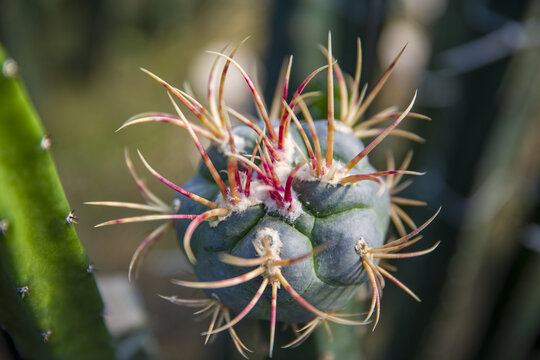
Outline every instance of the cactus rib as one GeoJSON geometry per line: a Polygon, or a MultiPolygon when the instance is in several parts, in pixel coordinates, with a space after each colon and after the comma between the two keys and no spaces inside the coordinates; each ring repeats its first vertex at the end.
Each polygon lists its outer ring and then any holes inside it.
{"type": "MultiPolygon", "coordinates": [[[[85,359],[113,359],[114,355],[111,338],[103,321],[103,305],[94,278],[89,270],[90,262],[73,228],[77,219],[66,200],[49,151],[50,143],[16,75],[7,71],[5,67],[0,77],[0,219],[4,219],[10,226],[0,237],[1,290],[0,305],[0,322],[13,339],[17,350],[24,358],[85,359]]],[[[9,61],[4,50],[0,47],[0,63],[5,64],[9,61]]]]}

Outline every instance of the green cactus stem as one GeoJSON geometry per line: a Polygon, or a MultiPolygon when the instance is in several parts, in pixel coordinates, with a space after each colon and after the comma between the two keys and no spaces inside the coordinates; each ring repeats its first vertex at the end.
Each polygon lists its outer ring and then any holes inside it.
{"type": "Polygon", "coordinates": [[[114,353],[111,337],[103,321],[103,305],[91,269],[88,257],[77,236],[74,227],[77,219],[68,205],[49,150],[50,140],[44,133],[42,126],[17,77],[17,64],[0,48],[0,62],[2,69],[0,76],[0,224],[0,324],[13,339],[16,349],[23,358],[34,359],[113,359],[114,353]]]}

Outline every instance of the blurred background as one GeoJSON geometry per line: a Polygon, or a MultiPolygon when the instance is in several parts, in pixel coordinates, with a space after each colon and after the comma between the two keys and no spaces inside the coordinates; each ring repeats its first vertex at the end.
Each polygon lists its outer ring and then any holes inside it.
{"type": "MultiPolygon", "coordinates": [[[[443,241],[436,251],[428,256],[392,262],[399,267],[398,277],[424,300],[419,305],[391,283],[385,288],[381,322],[374,333],[361,329],[365,359],[540,359],[540,1],[536,0],[293,0],[289,1],[131,0],[38,0],[24,1],[0,0],[0,41],[17,62],[29,92],[52,142],[52,151],[68,198],[80,221],[76,228],[93,262],[106,303],[105,316],[119,341],[120,354],[125,360],[144,353],[159,359],[229,359],[237,356],[224,350],[228,336],[220,336],[214,344],[204,346],[199,333],[205,330],[206,321],[192,322],[191,309],[175,307],[155,294],[182,294],[168,279],[182,275],[188,268],[172,233],[159,243],[144,261],[138,282],[126,283],[130,256],[152,226],[143,224],[94,229],[98,222],[129,215],[125,210],[94,208],[82,202],[104,200],[139,201],[140,197],[123,161],[123,147],[127,147],[135,160],[135,150],[140,148],[154,168],[181,185],[193,174],[199,158],[185,131],[165,125],[142,125],[114,133],[131,115],[151,111],[173,112],[163,88],[137,69],[143,66],[180,88],[187,81],[200,99],[205,99],[207,76],[214,56],[204,51],[217,50],[251,36],[238,53],[238,61],[255,76],[269,101],[284,57],[294,53],[292,83],[295,88],[308,73],[326,62],[316,45],[325,43],[328,30],[332,30],[335,55],[345,72],[354,73],[357,36],[363,40],[363,83],[374,84],[405,43],[408,47],[375,104],[369,110],[373,113],[394,104],[404,109],[417,88],[419,94],[414,110],[434,118],[432,122],[411,119],[403,126],[427,139],[423,145],[396,138],[386,140],[371,156],[377,168],[385,168],[385,149],[392,149],[399,163],[408,149],[415,149],[412,169],[427,172],[404,192],[404,196],[427,201],[430,205],[408,212],[420,224],[442,205],[442,212],[425,233],[426,242],[443,241]]],[[[228,102],[246,114],[254,110],[243,80],[231,76],[228,102]]],[[[152,189],[164,199],[173,199],[173,192],[147,175],[137,160],[135,164],[152,189]]],[[[310,89],[325,88],[325,75],[315,79],[310,89]]]]}

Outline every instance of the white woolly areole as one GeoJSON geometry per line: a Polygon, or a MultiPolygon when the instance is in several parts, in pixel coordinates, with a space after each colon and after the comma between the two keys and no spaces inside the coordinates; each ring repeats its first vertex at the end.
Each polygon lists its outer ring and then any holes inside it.
{"type": "Polygon", "coordinates": [[[293,222],[301,215],[302,211],[302,207],[293,189],[292,194],[292,201],[289,203],[286,202],[283,207],[273,199],[268,196],[267,200],[264,201],[265,206],[268,211],[272,212],[276,212],[288,220],[293,222]]]}
{"type": "MultiPolygon", "coordinates": [[[[241,195],[237,202],[230,198],[226,199],[220,193],[215,201],[220,208],[225,208],[230,211],[226,214],[209,223],[210,227],[215,227],[234,213],[242,212],[253,206],[263,203],[267,211],[276,212],[291,222],[296,220],[302,214],[302,207],[295,192],[291,189],[292,200],[283,204],[277,203],[270,195],[270,190],[275,189],[266,184],[255,175],[251,182],[250,189],[250,196],[241,195]]],[[[285,185],[290,174],[293,168],[292,164],[296,147],[292,137],[289,133],[284,140],[284,145],[282,150],[276,150],[279,159],[272,163],[273,169],[281,184],[285,185]]],[[[245,145],[244,139],[233,135],[237,152],[242,152],[245,145]]],[[[228,156],[230,154],[228,147],[228,141],[226,140],[221,143],[219,148],[222,153],[228,156]]]]}
{"type": "Polygon", "coordinates": [[[226,200],[224,199],[222,194],[220,193],[215,201],[219,208],[225,208],[229,210],[227,214],[217,217],[217,219],[209,222],[209,227],[215,227],[221,222],[229,217],[234,213],[242,212],[248,209],[249,207],[254,206],[263,202],[260,198],[257,197],[255,192],[251,192],[253,193],[248,197],[243,194],[240,195],[240,199],[236,202],[232,201],[230,197],[226,200]]]}
{"type": "Polygon", "coordinates": [[[293,167],[292,164],[295,151],[296,150],[294,141],[289,133],[284,139],[284,144],[283,149],[275,149],[279,157],[279,161],[275,161],[273,164],[275,173],[282,184],[285,184],[288,177],[293,167]]]}
{"type": "Polygon", "coordinates": [[[230,211],[226,214],[218,217],[214,220],[209,222],[209,227],[215,227],[220,223],[225,220],[233,214],[245,211],[250,207],[263,203],[267,211],[279,213],[283,217],[292,222],[296,220],[302,213],[302,207],[293,189],[292,192],[292,201],[289,203],[285,203],[283,207],[270,197],[269,190],[274,189],[267,185],[260,180],[254,179],[251,183],[251,192],[249,198],[242,194],[238,202],[234,202],[229,199],[225,200],[220,193],[215,201],[219,208],[225,208],[230,211]]]}
{"type": "MultiPolygon", "coordinates": [[[[275,172],[282,185],[285,185],[290,174],[293,169],[293,161],[296,148],[295,143],[291,135],[289,133],[284,139],[284,144],[283,149],[277,151],[280,157],[279,161],[275,161],[273,164],[275,172]]],[[[276,201],[269,197],[264,202],[266,208],[270,211],[276,212],[291,222],[296,220],[302,214],[302,207],[293,189],[291,189],[292,201],[289,203],[285,203],[284,206],[275,202],[276,201]]]]}
{"type": "MultiPolygon", "coordinates": [[[[244,138],[235,134],[233,128],[233,138],[235,147],[235,151],[238,153],[242,153],[246,152],[246,146],[247,146],[246,142],[244,138]]],[[[221,153],[226,155],[230,153],[230,149],[229,136],[226,136],[224,139],[219,142],[218,141],[219,146],[218,148],[221,153]]]]}
{"type": "Polygon", "coordinates": [[[302,208],[301,204],[297,198],[296,193],[292,189],[292,201],[289,203],[285,203],[283,206],[275,201],[270,195],[269,190],[273,190],[274,188],[257,179],[254,179],[251,184],[251,193],[250,198],[252,197],[258,201],[255,204],[263,203],[267,211],[271,212],[275,212],[292,222],[296,220],[302,214],[302,208]]]}
{"type": "Polygon", "coordinates": [[[172,213],[178,213],[181,207],[181,200],[179,198],[175,197],[172,202],[171,207],[171,209],[170,209],[172,213]]]}
{"type": "Polygon", "coordinates": [[[348,125],[340,121],[335,121],[334,124],[334,130],[338,132],[347,134],[348,133],[353,133],[353,129],[348,125]]]}
{"type": "Polygon", "coordinates": [[[322,167],[323,175],[319,177],[316,173],[316,170],[311,168],[310,166],[304,166],[296,173],[296,178],[302,181],[310,182],[315,181],[319,181],[323,184],[327,184],[332,186],[336,186],[340,183],[343,178],[349,175],[345,167],[341,162],[334,159],[331,166],[327,167],[325,161],[322,167]]]}
{"type": "Polygon", "coordinates": [[[273,260],[280,260],[280,251],[283,244],[280,239],[279,232],[276,230],[268,227],[264,227],[258,231],[255,238],[253,242],[255,249],[260,256],[268,255],[273,260]]]}

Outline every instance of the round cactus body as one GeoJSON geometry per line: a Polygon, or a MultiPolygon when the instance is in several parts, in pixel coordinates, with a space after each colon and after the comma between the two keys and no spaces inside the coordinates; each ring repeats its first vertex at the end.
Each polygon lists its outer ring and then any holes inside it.
{"type": "Polygon", "coordinates": [[[437,214],[418,227],[401,207],[426,205],[420,201],[395,196],[405,185],[399,183],[404,175],[422,175],[406,169],[412,157],[409,153],[397,170],[392,156],[387,161],[388,170],[378,171],[369,164],[367,156],[386,136],[393,135],[418,140],[418,136],[396,128],[406,117],[427,118],[411,111],[416,95],[405,110],[386,109],[366,119],[365,112],[388,77],[403,50],[398,55],[370,94],[360,91],[360,61],[353,80],[348,85],[337,62],[333,59],[329,40],[326,65],[312,72],[289,99],[290,62],[281,81],[279,93],[269,113],[249,76],[233,58],[238,48],[226,55],[218,53],[209,78],[207,109],[191,95],[172,86],[147,70],[143,70],[167,89],[177,115],[161,113],[146,113],[128,120],[121,128],[140,123],[161,122],[180,126],[188,131],[202,158],[198,171],[185,185],[179,186],[156,171],[139,155],[146,168],[159,180],[177,192],[173,205],[156,197],[138,176],[126,151],[126,163],[146,202],[142,204],[127,202],[95,202],[91,204],[155,211],[154,214],[108,221],[100,225],[145,221],[168,220],[148,235],[137,249],[130,265],[129,276],[135,275],[139,261],[173,224],[187,259],[192,263],[196,281],[172,280],[176,285],[203,290],[206,296],[198,299],[184,299],[173,296],[162,296],[175,304],[200,307],[212,317],[206,337],[227,330],[239,352],[245,356],[248,350],[232,327],[246,317],[270,320],[270,356],[272,352],[277,321],[306,323],[296,339],[284,347],[297,347],[322,323],[329,321],[346,325],[378,324],[381,297],[386,277],[418,301],[417,296],[380,264],[381,260],[419,256],[433,251],[439,243],[425,250],[405,253],[399,251],[422,239],[418,235],[437,214]],[[254,122],[224,104],[223,85],[231,64],[239,70],[253,94],[260,118],[254,122]],[[313,94],[303,94],[303,90],[312,78],[326,69],[327,74],[328,119],[313,121],[305,99],[313,94]],[[367,284],[371,291],[371,299],[363,316],[340,313],[362,284],[367,284]],[[334,118],[334,71],[340,91],[339,121],[334,118]],[[395,224],[399,239],[384,243],[390,219],[395,224]],[[201,122],[196,124],[189,121],[173,98],[181,102],[201,122]],[[199,140],[201,136],[211,140],[206,150],[199,140]],[[231,126],[231,117],[237,118],[241,125],[231,126]],[[360,138],[374,138],[364,145],[360,138]],[[386,127],[375,127],[386,121],[391,123],[386,127]]]}
{"type": "MultiPolygon", "coordinates": [[[[292,219],[254,198],[254,204],[238,211],[234,211],[224,219],[201,224],[191,237],[191,246],[196,259],[195,274],[200,281],[211,281],[230,278],[241,275],[244,269],[221,261],[221,255],[225,253],[244,258],[256,258],[257,254],[253,243],[259,240],[261,231],[274,230],[282,244],[279,255],[284,260],[311,253],[316,247],[327,247],[325,251],[312,255],[308,259],[284,267],[280,270],[290,284],[302,297],[322,311],[335,311],[343,308],[365,280],[361,260],[355,249],[358,239],[364,238],[370,247],[374,248],[383,245],[389,220],[389,191],[380,191],[380,186],[374,181],[363,181],[348,184],[330,183],[317,179],[296,177],[291,186],[301,206],[292,219]]],[[[238,313],[247,305],[261,283],[253,280],[236,286],[219,289],[206,290],[209,296],[215,295],[234,312],[238,313]]],[[[341,162],[352,158],[364,149],[362,142],[343,126],[335,134],[335,143],[341,146],[334,148],[334,159],[341,162]]],[[[277,299],[278,312],[277,319],[295,322],[308,322],[314,315],[285,293],[277,299]]],[[[201,166],[200,172],[182,187],[187,190],[213,200],[217,198],[219,191],[206,168],[201,166]]],[[[270,320],[271,294],[264,294],[248,315],[270,320]]],[[[201,214],[207,208],[178,193],[177,197],[182,203],[178,213],[201,214]]],[[[227,170],[226,156],[217,145],[207,151],[218,171],[223,172],[227,170]]],[[[375,172],[366,158],[354,167],[350,174],[367,174],[375,172]]],[[[175,220],[176,228],[181,244],[190,223],[189,219],[175,220]]],[[[327,119],[314,122],[320,139],[326,139],[327,119]]],[[[238,144],[254,144],[252,132],[243,138],[235,138],[238,144]]],[[[293,168],[308,155],[307,151],[301,156],[295,156],[289,167],[293,168]]],[[[245,125],[233,129],[235,135],[244,133],[245,125]]],[[[244,152],[251,153],[253,148],[243,148],[244,152]]]]}

